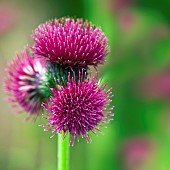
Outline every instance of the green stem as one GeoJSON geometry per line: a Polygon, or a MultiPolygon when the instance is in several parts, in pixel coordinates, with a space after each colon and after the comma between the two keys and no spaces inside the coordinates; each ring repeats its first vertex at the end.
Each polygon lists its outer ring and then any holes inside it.
{"type": "Polygon", "coordinates": [[[69,138],[70,138],[68,134],[67,135],[64,140],[63,142],[62,138],[62,134],[58,134],[58,170],[69,170],[69,138]]]}

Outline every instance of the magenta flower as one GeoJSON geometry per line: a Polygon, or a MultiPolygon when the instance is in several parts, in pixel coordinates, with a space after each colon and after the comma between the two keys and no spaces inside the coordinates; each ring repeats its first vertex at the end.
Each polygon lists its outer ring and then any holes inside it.
{"type": "Polygon", "coordinates": [[[48,131],[52,131],[54,134],[52,137],[59,133],[63,133],[63,139],[69,132],[71,136],[70,142],[73,146],[76,138],[79,140],[79,137],[84,137],[87,142],[91,142],[90,136],[89,136],[88,132],[91,131],[96,135],[96,130],[101,132],[98,127],[103,123],[107,123],[111,120],[110,116],[114,116],[110,112],[114,107],[107,107],[111,101],[110,99],[111,89],[107,91],[103,90],[105,86],[99,86],[99,82],[96,82],[95,78],[90,79],[80,80],[77,83],[75,79],[69,80],[72,78],[68,77],[68,83],[64,87],[59,85],[58,84],[57,89],[52,88],[53,95],[50,99],[49,103],[44,105],[45,109],[47,110],[48,114],[42,115],[47,119],[48,123],[41,126],[45,127],[49,126],[51,127],[44,130],[48,131]]]}
{"type": "Polygon", "coordinates": [[[100,28],[94,26],[86,21],[81,20],[83,19],[64,18],[56,19],[52,21],[47,22],[39,26],[35,31],[32,36],[35,43],[33,47],[36,54],[41,55],[49,59],[50,61],[71,66],[84,66],[91,65],[96,66],[99,64],[103,64],[105,60],[105,56],[108,54],[109,50],[108,41],[105,35],[100,28]]]}
{"type": "Polygon", "coordinates": [[[28,117],[33,114],[37,114],[40,112],[41,108],[41,103],[45,100],[43,99],[47,97],[43,94],[46,87],[42,84],[43,80],[45,76],[45,64],[43,60],[35,57],[34,58],[29,54],[27,49],[25,49],[21,54],[17,54],[13,61],[8,65],[8,69],[6,70],[7,74],[7,78],[5,82],[5,89],[9,96],[8,100],[14,103],[13,106],[16,107],[16,106],[21,108],[23,109],[19,111],[21,112],[24,111],[29,112],[29,113],[28,117]]]}

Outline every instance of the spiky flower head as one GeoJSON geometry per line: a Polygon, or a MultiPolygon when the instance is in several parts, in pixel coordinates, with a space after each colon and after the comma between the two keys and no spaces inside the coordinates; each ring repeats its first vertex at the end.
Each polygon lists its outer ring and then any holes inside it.
{"type": "Polygon", "coordinates": [[[85,78],[83,81],[82,77],[87,77],[81,75],[78,81],[74,78],[68,77],[68,83],[64,86],[57,85],[57,89],[53,88],[51,89],[53,93],[52,97],[50,99],[49,103],[43,104],[48,114],[42,115],[48,120],[47,124],[41,125],[45,127],[45,131],[51,131],[55,134],[52,137],[59,133],[63,133],[63,139],[68,133],[72,136],[70,138],[70,142],[73,146],[76,138],[79,140],[79,137],[84,137],[88,143],[92,141],[89,135],[89,131],[92,131],[95,135],[97,131],[102,132],[98,127],[104,123],[108,123],[111,119],[110,116],[114,116],[110,112],[114,107],[108,107],[109,103],[111,102],[110,97],[111,99],[111,89],[107,90],[109,91],[104,90],[105,85],[99,86],[100,82],[96,82],[96,78],[85,78]]]}
{"type": "Polygon", "coordinates": [[[28,119],[30,115],[39,113],[41,109],[41,104],[45,99],[49,97],[48,88],[43,82],[45,75],[46,70],[45,67],[45,63],[42,59],[38,58],[36,58],[36,56],[32,57],[29,53],[27,49],[25,49],[20,53],[22,54],[16,54],[16,56],[8,66],[6,70],[7,74],[7,77],[5,83],[5,88],[6,92],[9,94],[8,102],[9,101],[13,102],[13,106],[16,107],[16,106],[20,108],[20,112],[24,111],[29,112],[28,119]]]}
{"type": "Polygon", "coordinates": [[[109,50],[108,41],[105,35],[99,27],[95,27],[90,23],[81,19],[65,18],[57,19],[47,22],[39,26],[34,32],[32,37],[35,42],[33,48],[36,54],[43,56],[49,59],[50,61],[71,66],[84,66],[91,65],[96,66],[99,64],[103,64],[105,60],[105,56],[108,54],[109,50]]]}

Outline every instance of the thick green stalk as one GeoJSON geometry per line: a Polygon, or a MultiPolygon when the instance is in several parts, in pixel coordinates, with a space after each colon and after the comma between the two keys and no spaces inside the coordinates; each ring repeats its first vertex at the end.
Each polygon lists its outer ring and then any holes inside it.
{"type": "Polygon", "coordinates": [[[69,135],[66,136],[63,142],[62,138],[62,134],[58,134],[58,170],[69,170],[69,148],[70,150],[69,143],[69,137],[70,139],[69,135]]]}

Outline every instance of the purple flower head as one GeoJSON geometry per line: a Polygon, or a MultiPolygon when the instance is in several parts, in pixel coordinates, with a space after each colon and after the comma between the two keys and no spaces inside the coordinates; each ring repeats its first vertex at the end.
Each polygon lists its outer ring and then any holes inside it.
{"type": "Polygon", "coordinates": [[[67,85],[63,86],[58,85],[56,89],[52,88],[53,95],[50,99],[49,104],[44,104],[45,109],[47,110],[48,114],[42,115],[47,119],[48,123],[41,126],[45,127],[49,126],[51,127],[44,130],[47,131],[51,131],[55,134],[52,137],[59,133],[63,133],[63,139],[69,132],[71,136],[70,142],[73,146],[76,138],[79,140],[80,137],[84,137],[87,142],[92,142],[88,133],[91,131],[96,135],[96,130],[101,132],[98,127],[103,123],[107,123],[112,119],[108,117],[114,115],[109,112],[114,108],[112,107],[107,107],[111,101],[110,99],[111,89],[107,91],[104,89],[105,85],[99,86],[100,82],[96,82],[96,78],[91,78],[93,79],[85,78],[83,81],[82,75],[78,82],[75,78],[71,79],[68,75],[68,81],[67,85]]]}
{"type": "Polygon", "coordinates": [[[46,22],[45,24],[41,24],[34,32],[32,37],[35,42],[33,48],[36,54],[41,55],[49,59],[50,61],[71,66],[84,66],[91,65],[96,66],[99,64],[103,64],[105,60],[105,56],[109,53],[108,41],[105,35],[98,26],[96,27],[86,21],[81,20],[83,19],[64,18],[56,19],[52,21],[46,22]]]}
{"type": "Polygon", "coordinates": [[[21,54],[17,54],[16,56],[8,66],[7,71],[6,69],[7,74],[7,78],[5,82],[5,89],[9,96],[11,96],[7,99],[15,104],[13,104],[14,107],[19,106],[21,110],[19,111],[22,112],[24,111],[29,112],[28,119],[31,114],[37,114],[40,112],[41,108],[41,103],[45,100],[43,99],[47,97],[43,93],[45,89],[42,83],[45,76],[45,70],[46,72],[45,66],[45,62],[34,56],[34,58],[29,54],[27,49],[25,49],[21,54]]]}

